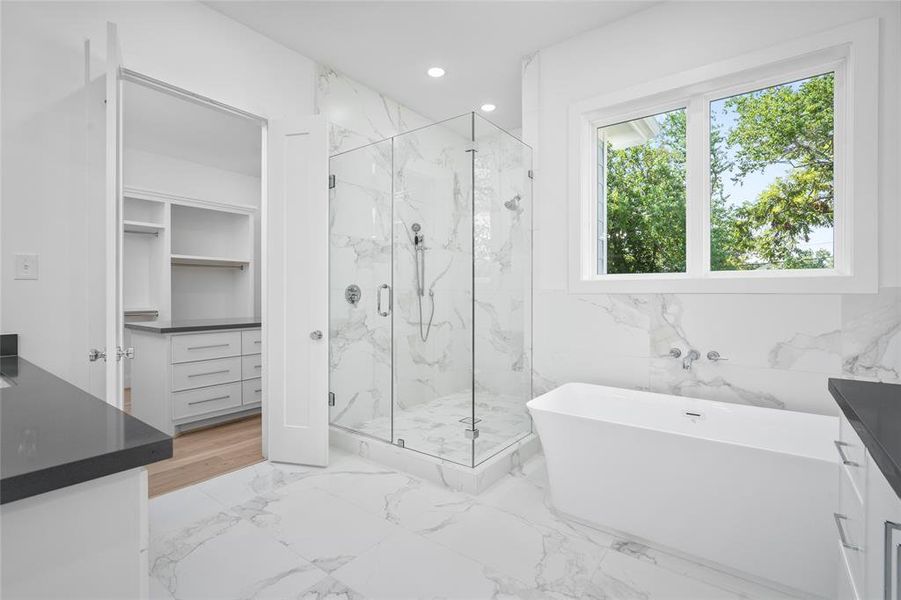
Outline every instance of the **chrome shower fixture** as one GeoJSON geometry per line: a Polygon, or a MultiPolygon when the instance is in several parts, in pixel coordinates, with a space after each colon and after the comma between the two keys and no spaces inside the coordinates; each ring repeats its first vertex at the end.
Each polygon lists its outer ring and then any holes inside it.
{"type": "Polygon", "coordinates": [[[514,197],[504,203],[505,208],[512,211],[517,211],[521,208],[519,207],[521,200],[521,195],[517,193],[514,197]]]}
{"type": "Polygon", "coordinates": [[[420,337],[425,343],[429,336],[435,312],[435,307],[434,290],[430,289],[429,294],[431,302],[431,310],[427,325],[424,324],[423,313],[423,299],[425,295],[425,249],[425,236],[421,233],[421,224],[415,223],[410,227],[414,233],[413,244],[414,242],[414,252],[417,294],[419,313],[419,321],[420,337]]]}

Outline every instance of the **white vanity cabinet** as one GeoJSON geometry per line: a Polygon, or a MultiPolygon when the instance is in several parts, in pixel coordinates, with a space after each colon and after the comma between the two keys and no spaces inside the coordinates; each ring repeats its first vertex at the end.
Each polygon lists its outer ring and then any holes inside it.
{"type": "Polygon", "coordinates": [[[839,479],[839,503],[834,517],[836,530],[836,545],[840,554],[838,579],[836,596],[838,600],[901,600],[901,589],[898,584],[899,572],[899,547],[901,543],[901,499],[892,488],[846,417],[842,414],[838,439],[835,444],[841,464],[839,479]]]}
{"type": "Polygon", "coordinates": [[[130,324],[135,355],[132,373],[132,415],[169,434],[223,421],[260,411],[262,399],[262,374],[263,370],[261,332],[259,327],[206,331],[183,331],[184,327],[160,325],[155,331],[153,323],[130,324]]]}

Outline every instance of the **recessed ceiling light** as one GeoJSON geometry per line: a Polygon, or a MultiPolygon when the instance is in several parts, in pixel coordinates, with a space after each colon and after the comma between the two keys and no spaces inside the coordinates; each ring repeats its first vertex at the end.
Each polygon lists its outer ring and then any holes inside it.
{"type": "Polygon", "coordinates": [[[494,111],[497,107],[493,104],[487,103],[481,106],[481,110],[484,112],[490,112],[494,111]]]}
{"type": "Polygon", "coordinates": [[[430,77],[437,78],[443,77],[445,74],[445,70],[440,67],[432,67],[428,69],[427,73],[430,77]]]}

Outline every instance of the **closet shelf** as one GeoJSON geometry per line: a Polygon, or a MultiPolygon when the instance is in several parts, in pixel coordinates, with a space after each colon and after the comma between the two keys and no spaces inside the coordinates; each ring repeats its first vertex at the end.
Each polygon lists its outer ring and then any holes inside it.
{"type": "Polygon", "coordinates": [[[203,256],[176,254],[171,254],[171,264],[181,266],[201,266],[243,268],[249,265],[251,261],[246,259],[241,259],[218,257],[203,256]]]}
{"type": "Polygon", "coordinates": [[[130,220],[123,220],[123,228],[126,233],[151,233],[155,234],[166,228],[165,225],[156,223],[130,220]]]}

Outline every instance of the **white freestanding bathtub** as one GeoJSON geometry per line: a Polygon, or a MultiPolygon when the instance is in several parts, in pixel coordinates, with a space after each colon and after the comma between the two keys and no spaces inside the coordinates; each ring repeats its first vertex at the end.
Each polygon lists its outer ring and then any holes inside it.
{"type": "Polygon", "coordinates": [[[545,452],[553,504],[561,512],[657,546],[693,556],[791,588],[831,599],[837,564],[833,516],[836,500],[838,465],[833,443],[838,433],[838,418],[586,384],[566,384],[527,403],[545,452]]]}

